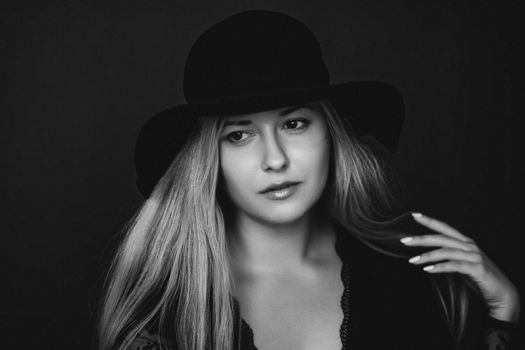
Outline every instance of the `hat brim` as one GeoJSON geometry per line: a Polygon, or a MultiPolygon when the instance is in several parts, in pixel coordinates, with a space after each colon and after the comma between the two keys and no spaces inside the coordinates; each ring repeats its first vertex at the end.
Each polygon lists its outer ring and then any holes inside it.
{"type": "Polygon", "coordinates": [[[372,135],[391,152],[396,151],[404,120],[404,105],[401,93],[392,85],[379,81],[361,81],[334,84],[326,86],[314,87],[232,98],[202,103],[190,103],[169,108],[155,115],[148,120],[140,131],[135,148],[135,166],[137,174],[137,185],[141,193],[147,197],[157,182],[164,173],[175,155],[182,147],[191,133],[199,116],[224,116],[251,113],[326,99],[330,101],[341,115],[348,119],[358,135],[372,135]]]}

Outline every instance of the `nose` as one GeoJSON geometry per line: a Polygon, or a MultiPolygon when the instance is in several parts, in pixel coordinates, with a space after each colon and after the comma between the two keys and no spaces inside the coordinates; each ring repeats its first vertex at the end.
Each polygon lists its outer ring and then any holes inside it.
{"type": "Polygon", "coordinates": [[[271,171],[278,172],[283,170],[287,168],[289,164],[289,161],[285,151],[275,134],[270,133],[266,138],[265,136],[264,145],[264,154],[262,164],[262,170],[266,172],[271,171]]]}

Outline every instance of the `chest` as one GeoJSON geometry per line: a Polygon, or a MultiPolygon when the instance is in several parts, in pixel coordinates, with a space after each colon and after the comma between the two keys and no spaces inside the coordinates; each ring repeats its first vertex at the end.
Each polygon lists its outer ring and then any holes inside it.
{"type": "Polygon", "coordinates": [[[238,294],[241,311],[241,315],[250,326],[254,334],[254,342],[258,350],[285,350],[289,349],[300,350],[311,350],[316,349],[337,350],[341,349],[340,328],[344,317],[341,303],[344,287],[340,277],[341,262],[326,270],[308,278],[300,278],[296,276],[282,276],[275,278],[265,278],[252,280],[239,285],[238,294]]]}

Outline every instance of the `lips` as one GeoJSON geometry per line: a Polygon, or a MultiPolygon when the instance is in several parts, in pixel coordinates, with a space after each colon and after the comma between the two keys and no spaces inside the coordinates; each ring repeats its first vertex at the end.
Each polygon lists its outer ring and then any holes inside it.
{"type": "Polygon", "coordinates": [[[260,193],[266,193],[271,191],[275,191],[283,189],[293,185],[299,184],[301,182],[284,181],[286,182],[284,182],[277,184],[273,184],[264,189],[265,190],[260,191],[260,193]]]}

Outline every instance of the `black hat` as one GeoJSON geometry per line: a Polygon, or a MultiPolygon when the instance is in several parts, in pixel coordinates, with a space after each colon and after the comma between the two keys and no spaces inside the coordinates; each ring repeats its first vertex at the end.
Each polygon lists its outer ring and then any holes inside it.
{"type": "Polygon", "coordinates": [[[348,118],[359,135],[372,135],[393,153],[396,149],[404,119],[404,104],[399,91],[391,85],[377,81],[365,81],[330,84],[328,71],[323,61],[319,43],[311,31],[301,22],[289,16],[280,13],[258,10],[250,10],[231,16],[211,27],[200,36],[192,47],[186,61],[184,75],[184,93],[187,103],[167,109],[155,115],[146,122],[138,136],[135,151],[136,184],[143,196],[148,197],[156,184],[166,171],[175,155],[185,143],[200,116],[216,116],[241,114],[267,110],[325,99],[329,100],[342,115],[348,118]]]}

